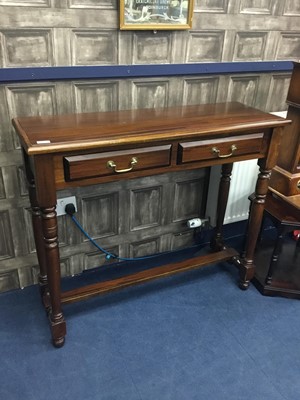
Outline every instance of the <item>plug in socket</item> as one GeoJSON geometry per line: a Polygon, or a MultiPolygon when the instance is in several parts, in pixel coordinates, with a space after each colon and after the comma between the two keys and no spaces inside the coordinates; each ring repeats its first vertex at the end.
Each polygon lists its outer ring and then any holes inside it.
{"type": "Polygon", "coordinates": [[[76,213],[77,211],[76,197],[75,196],[71,196],[71,197],[62,198],[57,200],[57,206],[56,208],[57,216],[65,215],[66,214],[65,209],[66,205],[70,203],[74,204],[76,213]]]}

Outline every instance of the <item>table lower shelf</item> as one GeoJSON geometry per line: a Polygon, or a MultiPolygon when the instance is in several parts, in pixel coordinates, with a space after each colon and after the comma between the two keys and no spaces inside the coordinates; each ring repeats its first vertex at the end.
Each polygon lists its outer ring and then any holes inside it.
{"type": "Polygon", "coordinates": [[[86,299],[101,294],[103,294],[130,286],[151,281],[163,277],[165,277],[179,273],[203,267],[208,265],[230,260],[238,256],[238,252],[232,248],[228,248],[218,252],[214,252],[204,255],[191,258],[181,261],[164,265],[141,271],[128,275],[114,279],[101,282],[62,292],[61,297],[61,303],[66,304],[86,299]]]}

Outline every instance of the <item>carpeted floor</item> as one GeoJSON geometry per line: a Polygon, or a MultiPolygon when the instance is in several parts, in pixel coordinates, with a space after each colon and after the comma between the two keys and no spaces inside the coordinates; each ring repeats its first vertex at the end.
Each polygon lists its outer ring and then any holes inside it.
{"type": "Polygon", "coordinates": [[[37,286],[6,293],[0,294],[1,348],[0,371],[0,400],[7,400],[225,400],[300,400],[300,304],[298,300],[264,297],[251,285],[248,291],[242,292],[236,284],[237,272],[234,266],[222,264],[187,273],[64,307],[68,331],[65,346],[60,349],[53,348],[50,342],[50,333],[45,313],[40,303],[37,286]]]}

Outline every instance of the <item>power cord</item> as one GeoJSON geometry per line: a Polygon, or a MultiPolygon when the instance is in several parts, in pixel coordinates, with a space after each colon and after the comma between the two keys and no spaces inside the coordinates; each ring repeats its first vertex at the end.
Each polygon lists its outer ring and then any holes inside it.
{"type": "Polygon", "coordinates": [[[121,257],[108,251],[100,246],[85,230],[80,223],[76,218],[74,215],[76,211],[75,207],[73,203],[70,203],[66,205],[65,210],[66,214],[70,216],[72,220],[79,229],[87,239],[89,239],[92,244],[100,251],[106,255],[106,260],[110,260],[111,258],[123,261],[133,261],[144,260],[152,258],[155,258],[165,254],[170,254],[171,252],[167,252],[141,257],[128,258],[126,257],[121,257]]]}

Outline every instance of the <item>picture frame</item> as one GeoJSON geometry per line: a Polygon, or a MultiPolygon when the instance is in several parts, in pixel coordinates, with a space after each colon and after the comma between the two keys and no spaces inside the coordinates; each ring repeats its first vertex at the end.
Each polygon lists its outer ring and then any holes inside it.
{"type": "Polygon", "coordinates": [[[163,30],[190,29],[192,26],[192,21],[194,0],[120,0],[120,30],[163,30]]]}

